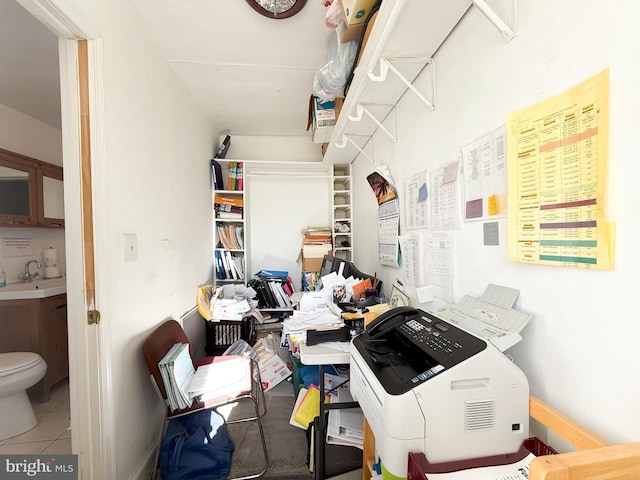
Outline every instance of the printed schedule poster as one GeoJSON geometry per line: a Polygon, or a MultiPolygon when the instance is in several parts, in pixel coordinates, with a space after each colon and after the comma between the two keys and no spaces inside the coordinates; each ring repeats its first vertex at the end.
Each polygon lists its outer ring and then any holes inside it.
{"type": "Polygon", "coordinates": [[[609,115],[609,73],[608,69],[569,90],[513,115],[507,118],[508,150],[508,217],[509,259],[518,262],[598,270],[612,270],[614,261],[615,225],[605,219],[605,191],[608,157],[609,115]]]}

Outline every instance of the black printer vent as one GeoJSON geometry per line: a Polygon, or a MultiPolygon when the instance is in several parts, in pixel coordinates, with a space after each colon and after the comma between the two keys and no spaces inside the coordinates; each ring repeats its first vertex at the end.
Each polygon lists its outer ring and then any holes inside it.
{"type": "Polygon", "coordinates": [[[495,404],[494,400],[480,400],[478,401],[465,401],[465,413],[464,415],[465,429],[467,431],[489,430],[495,428],[495,404]]]}

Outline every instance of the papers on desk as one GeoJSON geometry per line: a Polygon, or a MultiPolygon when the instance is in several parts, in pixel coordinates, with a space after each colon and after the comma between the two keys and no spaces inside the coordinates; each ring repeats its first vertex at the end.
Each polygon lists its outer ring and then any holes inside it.
{"type": "Polygon", "coordinates": [[[322,313],[308,312],[302,312],[294,311],[293,315],[283,321],[283,327],[282,336],[294,342],[302,342],[306,341],[306,331],[310,329],[321,330],[337,329],[343,326],[344,324],[340,317],[330,312],[326,311],[322,313]]]}
{"type": "MultiPolygon", "coordinates": [[[[354,446],[363,450],[363,440],[364,436],[363,423],[363,414],[361,408],[350,408],[348,409],[334,409],[329,411],[326,440],[327,444],[354,446]]],[[[348,388],[339,388],[336,392],[336,402],[352,402],[353,399],[349,392],[348,388]]]]}

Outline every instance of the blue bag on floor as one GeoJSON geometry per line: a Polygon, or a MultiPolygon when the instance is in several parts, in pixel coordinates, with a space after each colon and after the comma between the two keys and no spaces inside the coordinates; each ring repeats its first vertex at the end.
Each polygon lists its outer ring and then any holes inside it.
{"type": "Polygon", "coordinates": [[[165,434],[162,440],[159,463],[162,480],[226,480],[231,468],[231,459],[234,447],[221,416],[212,410],[204,410],[170,420],[165,434]]]}

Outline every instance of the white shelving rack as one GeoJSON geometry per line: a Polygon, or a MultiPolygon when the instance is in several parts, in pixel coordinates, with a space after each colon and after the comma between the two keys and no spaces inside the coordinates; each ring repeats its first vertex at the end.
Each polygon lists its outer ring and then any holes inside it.
{"type": "Polygon", "coordinates": [[[393,119],[396,114],[396,105],[406,92],[410,91],[420,99],[430,111],[435,108],[435,68],[433,56],[468,10],[474,5],[497,28],[507,42],[515,36],[516,12],[516,0],[503,0],[500,9],[493,9],[486,0],[385,0],[381,5],[366,45],[364,49],[331,137],[323,162],[333,164],[350,164],[360,153],[373,162],[375,153],[372,139],[376,131],[381,130],[395,142],[399,140],[396,117],[395,125],[386,118],[393,119]],[[427,76],[425,91],[418,90],[412,83],[424,71],[427,76]]]}
{"type": "Polygon", "coordinates": [[[351,164],[333,164],[333,171],[332,206],[333,218],[332,226],[333,232],[332,236],[333,244],[333,255],[348,261],[353,261],[353,236],[351,181],[351,164]]]}
{"type": "Polygon", "coordinates": [[[215,181],[212,182],[213,246],[213,273],[214,285],[222,285],[232,283],[238,283],[247,284],[247,252],[246,205],[244,188],[240,189],[229,189],[229,180],[230,167],[234,163],[243,163],[242,161],[219,159],[214,159],[221,165],[221,178],[225,189],[216,189],[215,181]],[[216,197],[222,197],[242,203],[242,218],[222,218],[218,211],[214,208],[216,197]],[[225,229],[228,234],[236,235],[235,242],[238,248],[234,248],[222,241],[221,234],[221,229],[225,229]],[[234,262],[241,275],[229,271],[235,267],[228,262],[234,262]]]}

